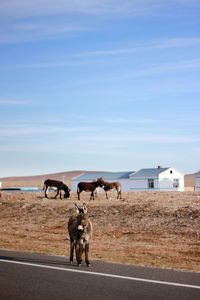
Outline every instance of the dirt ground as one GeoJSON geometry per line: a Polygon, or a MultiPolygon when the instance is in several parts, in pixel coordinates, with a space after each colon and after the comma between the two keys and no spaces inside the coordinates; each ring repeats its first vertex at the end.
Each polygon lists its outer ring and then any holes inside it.
{"type": "Polygon", "coordinates": [[[89,201],[89,193],[81,193],[81,201],[78,201],[76,193],[72,191],[70,199],[53,199],[53,192],[49,195],[51,199],[45,199],[43,192],[29,192],[11,193],[1,192],[0,199],[0,248],[13,249],[17,250],[60,255],[66,256],[67,261],[69,257],[69,241],[64,240],[68,237],[67,228],[67,221],[74,212],[74,202],[81,206],[84,201],[88,207],[88,214],[93,224],[94,230],[93,238],[90,247],[90,260],[99,260],[137,265],[161,267],[195,271],[200,271],[200,192],[124,192],[122,200],[117,200],[114,192],[109,192],[109,200],[105,199],[104,191],[99,194],[95,201],[89,201]]]}

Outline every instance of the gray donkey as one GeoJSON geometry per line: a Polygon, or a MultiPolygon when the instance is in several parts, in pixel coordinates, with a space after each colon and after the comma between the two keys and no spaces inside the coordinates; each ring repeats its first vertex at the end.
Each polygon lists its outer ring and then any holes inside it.
{"type": "Polygon", "coordinates": [[[84,203],[82,208],[79,208],[75,202],[75,210],[77,214],[70,217],[68,223],[68,230],[70,238],[70,260],[71,264],[73,261],[74,249],[75,247],[76,254],[76,258],[78,266],[81,266],[82,262],[82,257],[84,250],[85,252],[85,261],[88,267],[90,266],[89,255],[89,244],[92,236],[93,230],[92,224],[87,215],[87,208],[85,203],[84,203]]]}

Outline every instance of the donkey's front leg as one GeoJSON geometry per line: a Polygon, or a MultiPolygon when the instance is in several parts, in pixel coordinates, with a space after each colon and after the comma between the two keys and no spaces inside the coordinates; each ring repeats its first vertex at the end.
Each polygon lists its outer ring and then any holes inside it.
{"type": "Polygon", "coordinates": [[[73,261],[74,249],[75,245],[75,241],[72,239],[70,239],[70,263],[74,262],[73,261]]]}
{"type": "Polygon", "coordinates": [[[76,258],[78,266],[81,266],[82,262],[83,247],[83,243],[81,242],[77,243],[76,244],[76,258]]]}
{"type": "Polygon", "coordinates": [[[94,191],[91,191],[90,200],[93,200],[91,199],[95,200],[94,197],[94,191]]]}
{"type": "Polygon", "coordinates": [[[59,193],[59,189],[57,189],[57,193],[55,197],[53,198],[56,199],[59,193]]]}
{"type": "Polygon", "coordinates": [[[89,255],[89,244],[88,242],[85,246],[85,261],[88,267],[90,266],[89,255]]]}

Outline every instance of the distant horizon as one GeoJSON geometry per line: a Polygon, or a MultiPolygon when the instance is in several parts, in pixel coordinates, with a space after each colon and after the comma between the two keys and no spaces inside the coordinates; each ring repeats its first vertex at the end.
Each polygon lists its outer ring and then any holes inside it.
{"type": "MultiPolygon", "coordinates": [[[[139,168],[141,169],[133,170],[117,171],[113,171],[91,170],[71,170],[58,172],[52,173],[35,174],[33,175],[16,175],[16,176],[14,175],[2,177],[0,177],[0,179],[11,178],[30,177],[36,177],[43,176],[54,175],[59,174],[57,175],[64,173],[83,172],[90,172],[99,173],[100,172],[105,173],[103,172],[107,173],[111,172],[115,173],[120,172],[136,172],[144,168],[139,168]]],[[[195,171],[197,172],[185,173],[182,174],[186,175],[192,175],[197,173],[200,171],[195,171]]],[[[177,168],[177,170],[181,172],[181,170],[178,170],[177,168]]]]}

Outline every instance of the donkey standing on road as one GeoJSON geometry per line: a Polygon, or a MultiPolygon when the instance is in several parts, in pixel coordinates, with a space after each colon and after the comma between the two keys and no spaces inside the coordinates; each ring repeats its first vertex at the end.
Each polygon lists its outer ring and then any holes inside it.
{"type": "Polygon", "coordinates": [[[108,199],[107,191],[112,190],[113,190],[113,189],[117,191],[117,199],[120,199],[118,198],[122,199],[121,190],[121,186],[120,182],[104,182],[103,188],[105,192],[106,196],[106,199],[108,199]]]}
{"type": "Polygon", "coordinates": [[[94,192],[97,187],[103,187],[104,183],[103,177],[102,177],[92,182],[79,182],[77,188],[78,201],[79,199],[80,201],[80,194],[82,191],[91,192],[90,199],[91,201],[92,197],[94,201],[94,192]]]}
{"type": "Polygon", "coordinates": [[[83,251],[85,251],[85,261],[88,267],[90,266],[89,255],[89,243],[91,239],[93,230],[92,224],[87,215],[87,208],[85,203],[84,203],[82,208],[79,208],[75,202],[75,210],[77,214],[78,215],[75,215],[71,216],[68,222],[68,230],[70,238],[70,262],[73,263],[74,247],[76,251],[76,258],[78,266],[81,266],[82,260],[83,251]]]}
{"type": "Polygon", "coordinates": [[[48,179],[46,180],[45,180],[43,188],[45,196],[45,198],[48,198],[47,193],[47,191],[49,187],[56,187],[57,189],[57,193],[55,197],[54,196],[55,200],[60,192],[60,199],[62,199],[62,195],[61,190],[65,191],[64,198],[69,198],[70,196],[70,190],[67,185],[66,185],[61,181],[54,180],[48,179]]]}

